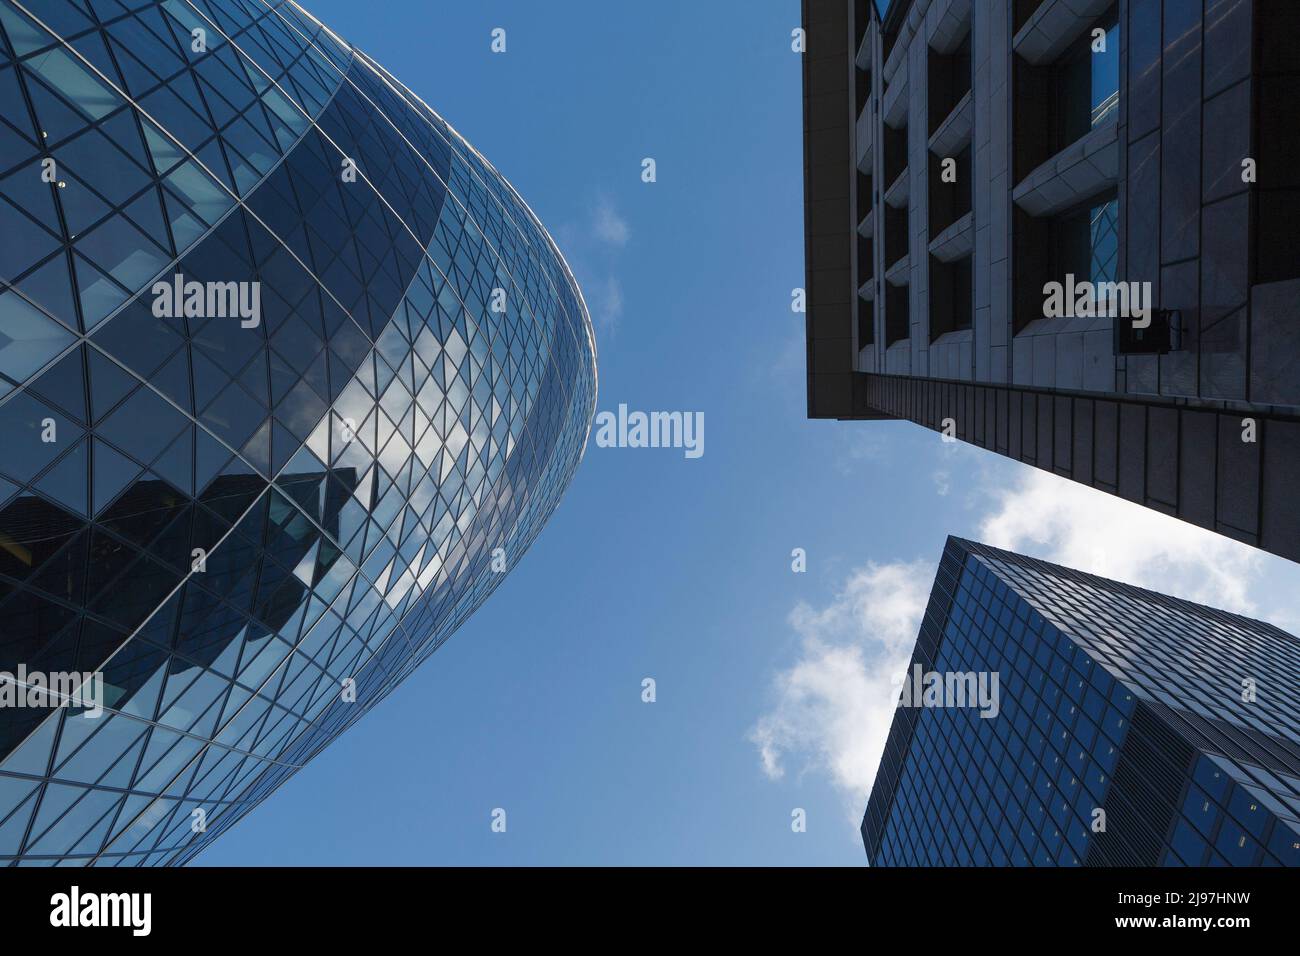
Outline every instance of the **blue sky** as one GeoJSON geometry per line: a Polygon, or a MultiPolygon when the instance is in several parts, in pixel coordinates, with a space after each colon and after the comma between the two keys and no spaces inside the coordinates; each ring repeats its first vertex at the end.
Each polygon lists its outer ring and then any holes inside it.
{"type": "Polygon", "coordinates": [[[799,2],[659,0],[650,5],[573,0],[430,3],[425,0],[309,0],[307,9],[418,92],[508,177],[555,236],[583,286],[597,328],[601,409],[703,411],[706,453],[690,461],[679,450],[590,447],[569,492],[538,541],[486,604],[418,673],[199,858],[198,864],[865,864],[857,826],[891,714],[888,678],[907,658],[946,533],[957,533],[1295,626],[1295,608],[1271,604],[1272,594],[1297,594],[1296,566],[901,422],[807,422],[805,415],[803,317],[790,312],[791,288],[803,285],[800,61],[789,47],[799,2]],[[492,28],[507,30],[507,53],[490,53],[492,28]],[[791,572],[791,549],[807,550],[807,573],[791,572]],[[641,182],[643,158],[656,159],[658,182],[641,182]],[[641,702],[642,678],[657,681],[656,703],[641,702]],[[793,809],[806,810],[807,832],[791,832],[793,809]],[[506,833],[491,832],[493,809],[506,810],[506,833]]]}

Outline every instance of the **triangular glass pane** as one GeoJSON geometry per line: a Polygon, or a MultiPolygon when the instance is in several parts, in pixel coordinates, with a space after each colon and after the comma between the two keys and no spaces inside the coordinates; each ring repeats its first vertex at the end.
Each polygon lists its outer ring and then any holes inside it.
{"type": "MultiPolygon", "coordinates": [[[[82,824],[94,813],[99,813],[98,821],[92,825],[85,835],[66,850],[66,855],[71,858],[71,862],[83,862],[74,858],[78,855],[98,852],[121,804],[125,799],[123,794],[110,791],[99,791],[86,799],[73,813],[86,815],[79,818],[82,824]]],[[[68,839],[72,839],[71,815],[49,832],[47,839],[51,846],[62,850],[62,844],[68,839]]]]}
{"type": "Polygon", "coordinates": [[[135,769],[137,761],[144,744],[145,727],[141,725],[141,732],[139,738],[116,761],[106,775],[101,778],[99,782],[101,786],[123,788],[127,787],[135,769]]]}
{"type": "MultiPolygon", "coordinates": [[[[91,121],[98,121],[123,105],[124,101],[113,89],[69,53],[61,49],[55,49],[42,56],[28,59],[24,64],[30,74],[37,74],[56,91],[61,98],[72,104],[91,121]]],[[[45,118],[38,107],[37,115],[44,124],[45,118]]],[[[51,139],[62,138],[51,131],[51,139]]],[[[28,83],[29,94],[35,85],[28,83]]]]}
{"type": "Polygon", "coordinates": [[[77,315],[78,311],[66,251],[60,251],[18,283],[17,287],[28,297],[69,328],[75,330],[80,328],[77,315]]]}
{"type": "Polygon", "coordinates": [[[21,384],[73,341],[72,334],[12,291],[0,292],[0,373],[21,384]]]}
{"type": "MultiPolygon", "coordinates": [[[[20,166],[16,171],[0,181],[0,194],[26,212],[55,236],[63,236],[54,201],[53,185],[45,180],[44,169],[37,168],[37,157],[33,156],[29,165],[20,166]]],[[[8,154],[4,160],[6,164],[18,157],[8,154]]]]}
{"type": "Polygon", "coordinates": [[[71,352],[44,373],[29,386],[34,392],[72,416],[80,423],[86,422],[86,398],[84,373],[82,357],[84,350],[79,347],[71,352]]]}
{"type": "Polygon", "coordinates": [[[137,461],[148,462],[156,458],[190,421],[147,386],[142,386],[107,418],[98,424],[97,433],[132,455],[137,461]]]}
{"type": "Polygon", "coordinates": [[[0,456],[0,470],[20,482],[26,482],[47,465],[83,432],[73,422],[28,392],[22,392],[10,399],[0,416],[0,448],[5,451],[0,456]]]}
{"type": "Polygon", "coordinates": [[[114,362],[106,357],[96,349],[89,349],[88,354],[88,367],[90,375],[92,416],[96,421],[101,419],[134,388],[140,383],[114,362]]]}
{"type": "Polygon", "coordinates": [[[109,504],[124,487],[138,476],[143,469],[100,440],[94,439],[93,481],[94,485],[94,513],[99,513],[109,504]]]}
{"type": "Polygon", "coordinates": [[[137,291],[151,278],[160,272],[170,260],[170,254],[166,253],[127,219],[117,214],[76,240],[76,249],[128,290],[137,291]]]}
{"type": "Polygon", "coordinates": [[[149,189],[125,208],[125,213],[145,234],[164,247],[170,256],[176,256],[176,250],[171,249],[161,204],[160,194],[157,189],[149,189]]]}
{"type": "Polygon", "coordinates": [[[88,442],[81,441],[45,475],[35,485],[36,490],[50,497],[83,516],[87,516],[88,477],[88,442]]]}
{"type": "MultiPolygon", "coordinates": [[[[0,69],[0,115],[8,122],[14,125],[28,148],[35,151],[38,135],[31,127],[26,103],[20,88],[16,70],[8,65],[0,69]]],[[[14,154],[16,163],[18,155],[24,155],[21,152],[14,154]]],[[[0,51],[4,47],[0,43],[0,51]]]]}
{"type": "MultiPolygon", "coordinates": [[[[94,67],[114,84],[121,85],[121,78],[106,48],[102,34],[96,31],[84,35],[70,41],[70,45],[79,53],[92,63],[94,67]]],[[[66,38],[79,31],[63,32],[56,27],[56,31],[66,38]]],[[[60,11],[68,8],[60,5],[60,11]]]]}
{"type": "Polygon", "coordinates": [[[43,832],[59,819],[59,817],[81,798],[92,791],[87,788],[50,782],[47,784],[29,836],[28,851],[32,848],[43,832]]]}
{"type": "Polygon", "coordinates": [[[197,429],[195,489],[196,495],[202,495],[210,483],[222,470],[231,457],[231,451],[215,439],[205,429],[197,429]]]}
{"type": "Polygon", "coordinates": [[[87,331],[91,330],[103,319],[127,299],[127,292],[96,268],[84,256],[74,254],[74,263],[83,318],[87,331]]]}
{"type": "MultiPolygon", "coordinates": [[[[11,855],[18,854],[36,803],[34,795],[27,799],[0,827],[0,854],[11,855]]],[[[20,781],[0,780],[0,794],[6,785],[20,781]]],[[[24,786],[31,786],[25,782],[20,782],[24,786]]]]}
{"type": "Polygon", "coordinates": [[[194,494],[193,479],[193,427],[185,429],[169,448],[163,452],[153,464],[153,470],[170,483],[190,495],[194,494]]]}
{"type": "Polygon", "coordinates": [[[61,37],[70,37],[84,32],[94,26],[75,1],[39,7],[42,21],[61,37]]]}
{"type": "Polygon", "coordinates": [[[144,147],[135,119],[137,114],[133,111],[122,111],[105,120],[99,127],[100,131],[135,162],[138,168],[131,172],[152,177],[152,165],[144,147]]]}
{"type": "MultiPolygon", "coordinates": [[[[80,132],[89,125],[85,117],[33,76],[32,70],[24,70],[26,87],[34,109],[41,143],[47,145],[57,144],[80,132]]],[[[62,58],[62,51],[51,51],[52,54],[62,58]]]]}
{"type": "Polygon", "coordinates": [[[12,281],[27,272],[31,267],[51,254],[58,246],[58,240],[51,233],[37,225],[29,216],[8,202],[0,201],[0,235],[4,235],[4,242],[0,244],[0,278],[12,281]]]}
{"type": "Polygon", "coordinates": [[[152,375],[149,382],[156,388],[179,405],[186,412],[193,413],[193,405],[190,391],[191,383],[190,369],[187,350],[181,349],[159,370],[152,375]]]}
{"type": "Polygon", "coordinates": [[[50,755],[59,723],[64,711],[59,711],[43,721],[41,725],[30,734],[25,741],[0,764],[0,769],[16,773],[43,776],[48,772],[50,755]]]}

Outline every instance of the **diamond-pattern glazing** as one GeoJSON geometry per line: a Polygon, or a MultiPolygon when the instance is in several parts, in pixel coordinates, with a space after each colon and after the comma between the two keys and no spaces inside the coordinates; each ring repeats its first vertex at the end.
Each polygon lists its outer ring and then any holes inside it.
{"type": "Polygon", "coordinates": [[[594,339],[579,289],[552,240],[519,196],[449,125],[385,71],[285,0],[0,0],[0,427],[0,671],[102,671],[107,709],[99,719],[73,708],[0,708],[0,863],[154,865],[186,862],[395,687],[483,601],[503,576],[491,570],[495,548],[514,566],[555,507],[582,454],[596,398],[594,339]],[[175,275],[205,283],[260,283],[260,323],[250,330],[230,316],[155,316],[151,288],[175,275]],[[356,704],[340,692],[354,680],[356,704]]]}

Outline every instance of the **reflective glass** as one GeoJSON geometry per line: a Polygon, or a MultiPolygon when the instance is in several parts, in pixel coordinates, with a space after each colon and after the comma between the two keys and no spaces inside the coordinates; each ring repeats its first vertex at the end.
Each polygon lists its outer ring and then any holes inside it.
{"type": "Polygon", "coordinates": [[[920,665],[926,674],[983,676],[998,689],[992,711],[937,697],[930,706],[899,706],[863,824],[864,840],[873,865],[989,865],[1001,859],[1015,865],[1300,865],[1300,695],[1294,680],[1300,661],[1295,638],[1264,623],[950,537],[908,673],[920,665]],[[1241,683],[1248,674],[1267,694],[1241,683]]]}
{"type": "Polygon", "coordinates": [[[594,340],[579,289],[553,241],[510,185],[427,105],[380,68],[284,0],[0,1],[0,407],[0,671],[100,673],[103,715],[75,706],[0,707],[0,861],[12,864],[174,865],[190,859],[412,673],[501,582],[491,563],[497,548],[515,565],[554,509],[581,457],[596,398],[594,340]]]}

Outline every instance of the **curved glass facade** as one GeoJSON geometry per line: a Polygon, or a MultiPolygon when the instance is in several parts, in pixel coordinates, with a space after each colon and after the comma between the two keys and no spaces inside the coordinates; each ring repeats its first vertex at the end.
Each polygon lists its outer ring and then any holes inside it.
{"type": "Polygon", "coordinates": [[[549,235],[506,181],[433,111],[371,60],[284,0],[0,0],[0,531],[0,672],[11,676],[0,712],[0,863],[167,865],[186,862],[395,687],[480,604],[524,552],[558,502],[582,454],[596,399],[595,342],[579,289],[549,235]],[[30,694],[42,674],[101,674],[103,713],[30,694]]]}

